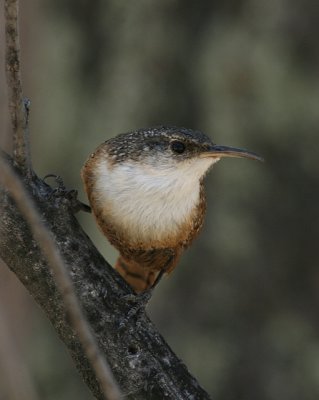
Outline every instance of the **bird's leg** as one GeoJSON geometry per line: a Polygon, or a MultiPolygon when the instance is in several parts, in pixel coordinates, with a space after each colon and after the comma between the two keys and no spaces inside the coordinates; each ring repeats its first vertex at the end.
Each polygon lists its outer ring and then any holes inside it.
{"type": "Polygon", "coordinates": [[[152,296],[152,295],[155,288],[158,284],[162,278],[165,273],[166,273],[174,258],[174,255],[170,255],[164,266],[159,272],[155,280],[151,286],[151,287],[144,291],[144,292],[137,294],[143,303],[144,301],[145,307],[152,296]]]}
{"type": "Polygon", "coordinates": [[[132,306],[127,314],[127,320],[133,317],[145,309],[147,305],[153,294],[154,290],[169,267],[174,258],[174,255],[170,255],[169,259],[167,261],[164,266],[159,272],[156,278],[151,287],[144,291],[140,293],[127,295],[123,296],[123,300],[132,304],[132,306]]]}
{"type": "MultiPolygon", "coordinates": [[[[153,291],[158,284],[162,278],[164,274],[167,270],[167,268],[163,268],[159,273],[156,278],[150,289],[147,289],[152,292],[153,292],[153,291]]],[[[172,257],[171,259],[170,257],[170,263],[171,261],[172,257]]]]}

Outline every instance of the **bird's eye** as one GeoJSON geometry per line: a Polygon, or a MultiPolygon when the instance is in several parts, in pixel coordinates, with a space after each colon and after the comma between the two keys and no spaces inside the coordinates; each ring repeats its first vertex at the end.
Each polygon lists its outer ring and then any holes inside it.
{"type": "Polygon", "coordinates": [[[182,154],[185,150],[186,148],[184,143],[176,140],[171,143],[171,147],[172,151],[178,154],[182,154]]]}

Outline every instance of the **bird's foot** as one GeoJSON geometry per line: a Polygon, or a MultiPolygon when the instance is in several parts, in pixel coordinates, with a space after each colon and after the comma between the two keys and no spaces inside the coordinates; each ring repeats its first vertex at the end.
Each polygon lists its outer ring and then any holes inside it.
{"type": "Polygon", "coordinates": [[[130,319],[134,317],[137,318],[141,315],[142,312],[144,312],[147,305],[152,296],[153,292],[152,288],[149,289],[143,292],[136,294],[131,294],[125,295],[122,297],[122,301],[125,302],[125,306],[126,310],[129,309],[126,313],[126,319],[130,319]]]}
{"type": "Polygon", "coordinates": [[[147,305],[153,294],[155,288],[161,279],[164,274],[166,269],[165,268],[160,271],[153,284],[149,288],[144,291],[140,293],[130,294],[122,296],[122,301],[125,302],[125,309],[130,308],[126,313],[126,319],[130,319],[134,317],[137,318],[144,312],[147,305]]]}
{"type": "Polygon", "coordinates": [[[52,188],[48,196],[49,199],[55,198],[59,198],[67,201],[68,205],[70,206],[74,213],[80,211],[91,212],[91,208],[87,205],[83,203],[77,198],[78,194],[77,190],[72,189],[70,190],[66,188],[61,177],[57,175],[53,174],[48,174],[43,178],[43,182],[44,181],[49,178],[54,178],[54,179],[58,187],[52,188]]]}

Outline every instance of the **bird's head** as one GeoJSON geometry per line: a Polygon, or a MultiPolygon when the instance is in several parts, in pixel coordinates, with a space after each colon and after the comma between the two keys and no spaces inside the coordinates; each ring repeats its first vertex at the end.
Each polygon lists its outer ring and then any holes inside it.
{"type": "MultiPolygon", "coordinates": [[[[131,243],[165,243],[183,232],[184,226],[193,226],[192,218],[201,218],[195,212],[203,200],[202,181],[204,176],[211,166],[223,157],[240,157],[261,160],[256,154],[242,149],[216,145],[202,132],[181,128],[160,126],[155,128],[141,129],[134,132],[119,135],[102,143],[91,156],[82,170],[82,175],[90,200],[93,211],[102,225],[106,220],[116,230],[117,234],[130,239],[131,243]]],[[[204,206],[200,210],[204,214],[204,206]]]]}
{"type": "Polygon", "coordinates": [[[208,136],[201,132],[183,128],[159,126],[161,127],[142,129],[129,133],[120,135],[106,142],[110,161],[114,164],[127,164],[134,165],[145,170],[145,173],[158,174],[168,176],[174,172],[180,174],[180,178],[189,179],[202,177],[212,165],[224,157],[230,157],[247,158],[262,161],[261,157],[254,153],[244,149],[214,144],[208,136]]]}

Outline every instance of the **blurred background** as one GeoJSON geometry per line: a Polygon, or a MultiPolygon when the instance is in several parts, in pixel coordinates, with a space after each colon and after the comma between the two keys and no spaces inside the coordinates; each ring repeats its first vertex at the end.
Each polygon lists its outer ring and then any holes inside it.
{"type": "MultiPolygon", "coordinates": [[[[86,201],[79,175],[80,169],[86,158],[97,145],[116,134],[152,125],[169,124],[203,130],[217,143],[247,148],[264,156],[265,164],[235,159],[222,160],[206,178],[208,212],[204,229],[173,274],[159,285],[149,307],[149,315],[173,349],[212,397],[219,400],[314,400],[319,398],[319,271],[318,264],[319,212],[318,161],[319,139],[319,6],[316,0],[236,0],[187,2],[180,0],[101,1],[73,0],[30,0],[21,4],[22,59],[24,92],[32,101],[31,120],[33,164],[40,177],[50,172],[61,175],[67,187],[79,189],[81,200],[86,201]]],[[[93,399],[81,382],[66,351],[42,313],[12,274],[1,264],[0,276],[0,399],[93,399]]],[[[79,214],[78,218],[94,242],[109,262],[113,263],[117,255],[99,232],[90,215],[79,214]]],[[[9,151],[6,87],[2,66],[0,73],[1,143],[9,151]]],[[[3,66],[3,35],[1,35],[0,58],[3,66]]],[[[0,24],[3,28],[2,10],[0,24]]]]}

